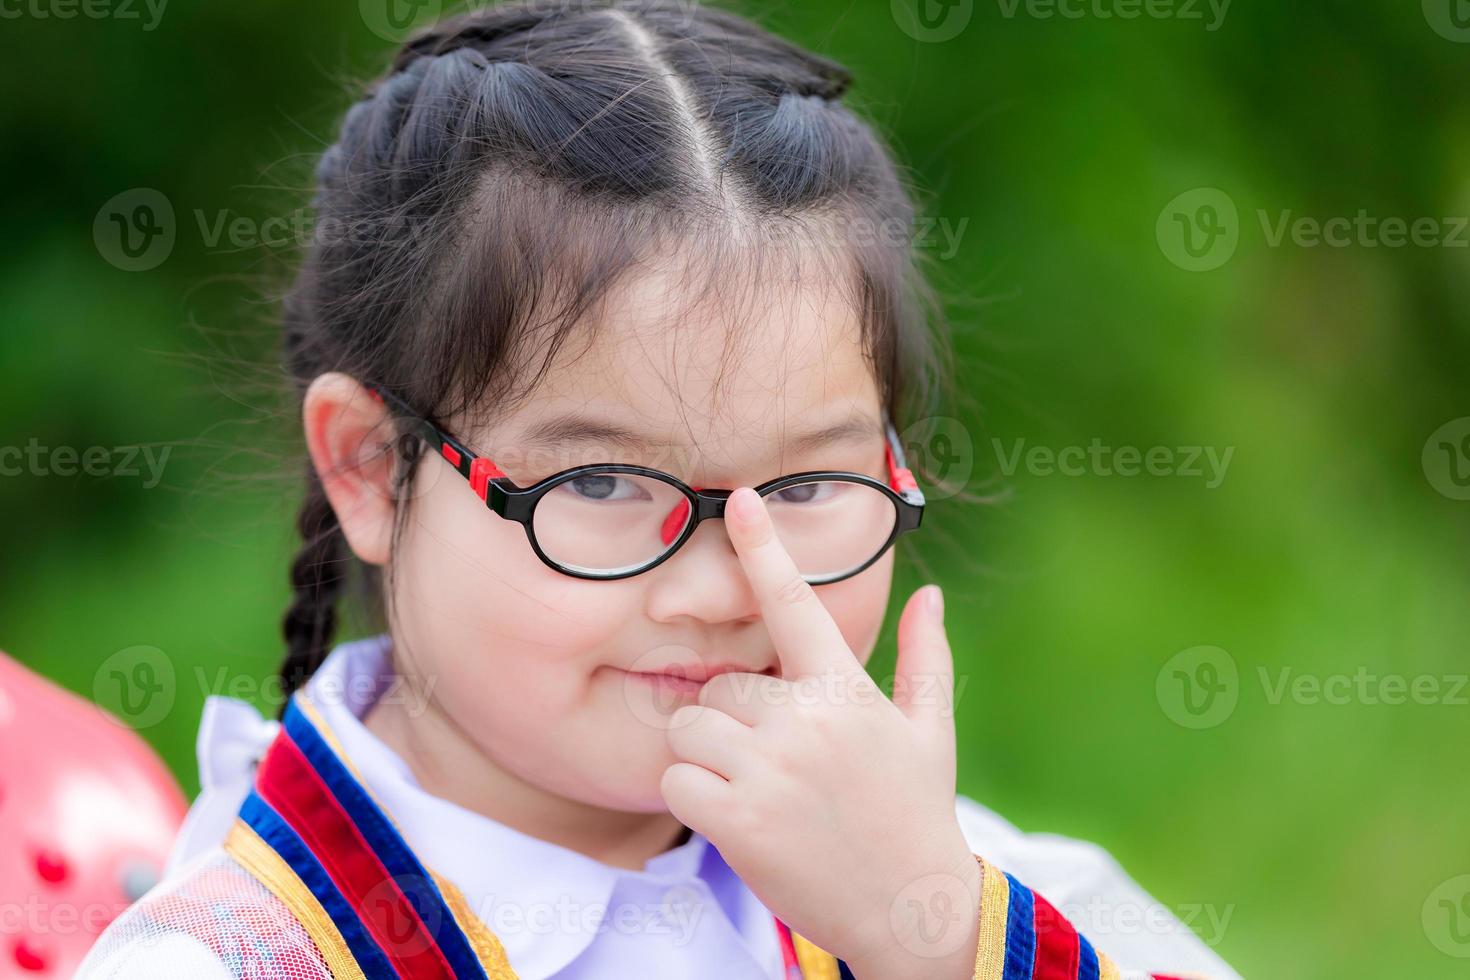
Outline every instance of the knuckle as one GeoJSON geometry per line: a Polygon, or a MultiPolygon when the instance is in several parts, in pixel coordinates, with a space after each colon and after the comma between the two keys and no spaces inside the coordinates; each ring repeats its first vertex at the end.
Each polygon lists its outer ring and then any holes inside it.
{"type": "Polygon", "coordinates": [[[814,591],[811,585],[798,575],[793,575],[774,591],[773,596],[778,605],[793,606],[801,604],[814,596],[814,591]]]}
{"type": "Polygon", "coordinates": [[[807,711],[806,720],[811,736],[820,744],[826,745],[839,739],[841,726],[834,710],[827,706],[823,706],[807,711]]]}

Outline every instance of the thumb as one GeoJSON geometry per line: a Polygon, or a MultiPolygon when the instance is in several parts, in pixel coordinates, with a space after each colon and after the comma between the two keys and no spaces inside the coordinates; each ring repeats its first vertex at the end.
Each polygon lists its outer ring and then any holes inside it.
{"type": "Polygon", "coordinates": [[[953,736],[953,658],[943,621],[943,594],[939,586],[931,584],[916,591],[905,605],[898,627],[898,649],[892,701],[911,720],[953,736]]]}

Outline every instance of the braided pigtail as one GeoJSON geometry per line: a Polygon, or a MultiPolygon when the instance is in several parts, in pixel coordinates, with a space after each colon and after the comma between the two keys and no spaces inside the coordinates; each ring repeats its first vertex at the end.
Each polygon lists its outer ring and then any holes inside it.
{"type": "Polygon", "coordinates": [[[343,532],[318,475],[308,466],[308,488],[296,524],[303,542],[291,566],[290,578],[293,598],[283,618],[282,627],[287,649],[280,671],[284,693],[288,696],[302,685],[326,657],[335,634],[337,622],[337,603],[347,580],[349,553],[343,532]]]}

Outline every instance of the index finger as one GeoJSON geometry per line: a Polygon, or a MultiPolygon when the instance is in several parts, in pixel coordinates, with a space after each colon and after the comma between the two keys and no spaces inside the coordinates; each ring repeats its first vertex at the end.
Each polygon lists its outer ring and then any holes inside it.
{"type": "Polygon", "coordinates": [[[737,488],[727,500],[727,529],[747,577],[751,583],[781,661],[784,677],[806,676],[857,665],[857,661],[835,621],[780,542],[762,497],[749,487],[737,488]]]}

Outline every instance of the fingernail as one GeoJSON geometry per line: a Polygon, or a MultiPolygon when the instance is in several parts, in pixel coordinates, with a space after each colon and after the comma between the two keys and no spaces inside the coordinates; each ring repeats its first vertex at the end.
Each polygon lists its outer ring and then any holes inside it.
{"type": "Polygon", "coordinates": [[[937,619],[943,620],[944,602],[942,589],[937,585],[931,585],[927,587],[929,592],[926,599],[930,613],[937,619]]]}
{"type": "Polygon", "coordinates": [[[760,512],[758,496],[753,489],[745,488],[738,488],[729,499],[729,507],[741,522],[751,524],[758,520],[760,512]]]}

